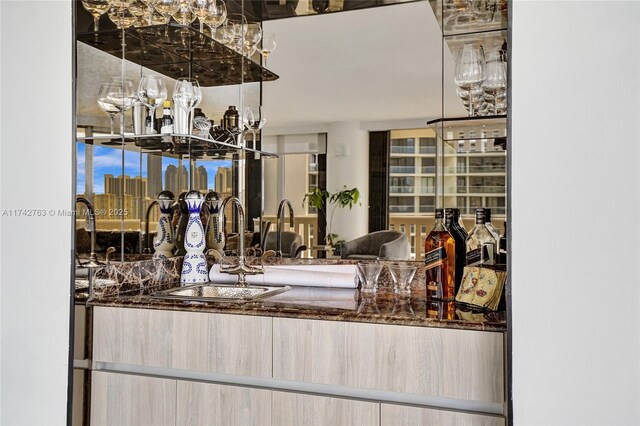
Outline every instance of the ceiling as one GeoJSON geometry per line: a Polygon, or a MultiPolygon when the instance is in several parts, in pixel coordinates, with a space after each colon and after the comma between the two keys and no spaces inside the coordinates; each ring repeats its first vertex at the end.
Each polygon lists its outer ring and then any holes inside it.
{"type": "MultiPolygon", "coordinates": [[[[425,120],[442,116],[442,34],[429,3],[425,1],[352,11],[264,22],[264,29],[275,32],[277,39],[277,48],[268,59],[268,68],[280,75],[280,80],[263,83],[263,103],[269,127],[297,127],[341,121],[379,121],[420,119],[425,120]]],[[[449,112],[458,115],[464,113],[454,90],[447,90],[453,97],[446,102],[454,110],[449,112]]],[[[453,63],[448,49],[445,56],[448,68],[453,63]]],[[[448,88],[453,88],[453,81],[447,81],[448,88]]]]}

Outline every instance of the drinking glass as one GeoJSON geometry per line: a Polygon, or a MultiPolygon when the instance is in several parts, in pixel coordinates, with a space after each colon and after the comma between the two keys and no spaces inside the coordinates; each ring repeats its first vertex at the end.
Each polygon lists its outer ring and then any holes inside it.
{"type": "Polygon", "coordinates": [[[275,50],[276,46],[276,38],[273,32],[264,31],[262,37],[262,46],[261,53],[265,61],[265,66],[267,66],[267,59],[269,54],[275,50]]]}
{"type": "MultiPolygon", "coordinates": [[[[459,88],[471,92],[480,87],[485,79],[485,57],[483,48],[481,44],[475,43],[473,44],[466,44],[459,49],[456,56],[455,75],[455,81],[459,88]]],[[[474,116],[478,107],[473,100],[473,97],[470,97],[470,101],[469,116],[474,116]]]]}
{"type": "Polygon", "coordinates": [[[402,295],[410,295],[411,291],[410,285],[413,279],[417,269],[417,267],[412,265],[406,265],[395,264],[387,266],[394,282],[394,293],[402,295]]]}
{"type": "Polygon", "coordinates": [[[215,39],[215,33],[218,27],[222,25],[225,21],[227,17],[227,10],[225,2],[221,0],[210,0],[209,2],[208,13],[202,22],[208,26],[211,32],[211,37],[215,39]]]}
{"type": "Polygon", "coordinates": [[[154,8],[156,4],[157,4],[159,0],[140,0],[147,6],[148,20],[148,25],[154,25],[154,21],[153,17],[154,13],[154,8]]]}
{"type": "Polygon", "coordinates": [[[357,266],[356,270],[361,283],[361,293],[374,293],[377,291],[378,283],[378,279],[380,274],[382,270],[382,264],[374,262],[369,263],[359,262],[357,266]]]}
{"type": "Polygon", "coordinates": [[[193,0],[179,0],[177,9],[172,15],[176,22],[184,26],[188,26],[196,19],[196,15],[192,12],[192,6],[193,0]]]}
{"type": "Polygon", "coordinates": [[[507,78],[506,64],[502,61],[500,53],[497,51],[493,51],[488,55],[488,59],[486,63],[486,77],[482,85],[483,90],[490,96],[490,98],[494,112],[497,113],[498,107],[498,100],[504,97],[506,92],[507,78]]]}
{"type": "Polygon", "coordinates": [[[109,82],[101,84],[97,98],[97,102],[101,110],[108,114],[110,118],[110,131],[111,135],[114,135],[114,118],[119,112],[118,108],[115,107],[108,98],[107,93],[109,82]]]}
{"type": "Polygon", "coordinates": [[[204,27],[205,21],[209,15],[210,11],[210,7],[213,0],[194,0],[191,6],[191,10],[196,17],[198,18],[199,22],[199,30],[202,34],[204,31],[204,27]]]}
{"type": "Polygon", "coordinates": [[[107,1],[111,6],[119,8],[126,8],[134,2],[136,0],[107,0],[107,1]]]}
{"type": "Polygon", "coordinates": [[[202,99],[202,95],[198,80],[191,78],[179,78],[176,82],[174,87],[173,98],[174,105],[176,109],[176,120],[175,124],[178,131],[176,133],[191,134],[193,115],[193,109],[199,104],[202,99]]]}
{"type": "Polygon", "coordinates": [[[155,118],[155,109],[167,99],[167,90],[163,78],[157,75],[146,75],[141,78],[138,88],[138,96],[141,102],[143,102],[149,109],[149,115],[153,126],[155,118]]]}
{"type": "Polygon", "coordinates": [[[252,146],[255,150],[255,136],[258,131],[260,131],[266,122],[266,118],[263,112],[263,107],[259,106],[258,108],[246,107],[242,117],[245,128],[252,133],[252,146]]]}
{"type": "Polygon", "coordinates": [[[99,29],[99,22],[101,15],[105,14],[110,8],[110,4],[105,0],[82,0],[82,4],[85,9],[93,16],[94,22],[94,32],[98,33],[99,29]]]}
{"type": "Polygon", "coordinates": [[[111,21],[115,24],[118,29],[122,29],[130,27],[134,25],[138,21],[138,16],[135,16],[128,8],[112,7],[108,12],[108,16],[111,21]]]}
{"type": "Polygon", "coordinates": [[[138,97],[134,88],[133,80],[119,77],[112,77],[108,84],[106,94],[108,99],[118,110],[121,113],[131,108],[138,97]]]}

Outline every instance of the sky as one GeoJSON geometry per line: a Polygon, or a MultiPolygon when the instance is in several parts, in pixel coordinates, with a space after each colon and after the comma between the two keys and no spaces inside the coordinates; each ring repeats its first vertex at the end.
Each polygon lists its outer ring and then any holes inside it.
{"type": "MultiPolygon", "coordinates": [[[[136,152],[123,150],[118,147],[114,148],[94,145],[94,180],[94,193],[99,194],[104,193],[104,174],[111,174],[117,177],[123,174],[122,166],[124,157],[124,174],[133,177],[141,175],[146,178],[146,154],[141,154],[136,152]]],[[[77,145],[77,193],[80,194],[84,193],[85,187],[85,144],[78,142],[77,145]]],[[[231,161],[227,160],[211,160],[207,161],[198,161],[197,166],[203,165],[206,169],[208,174],[208,187],[213,188],[218,167],[231,167],[231,161]]],[[[178,160],[173,158],[163,157],[163,171],[169,164],[178,165],[178,160]]],[[[187,161],[182,163],[187,165],[187,161]]]]}

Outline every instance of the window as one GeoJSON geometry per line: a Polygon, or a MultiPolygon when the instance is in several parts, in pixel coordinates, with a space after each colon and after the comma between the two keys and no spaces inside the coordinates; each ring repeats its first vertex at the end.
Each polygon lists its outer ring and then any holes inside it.
{"type": "Polygon", "coordinates": [[[406,176],[404,177],[390,177],[390,193],[414,193],[414,177],[410,176],[406,176]]]}
{"type": "Polygon", "coordinates": [[[435,154],[436,152],[436,139],[434,138],[420,138],[419,141],[419,153],[422,154],[435,154]]]}
{"type": "Polygon", "coordinates": [[[504,173],[506,170],[506,157],[503,155],[499,156],[491,157],[469,157],[469,172],[472,173],[497,173],[495,172],[504,173]]]}
{"type": "Polygon", "coordinates": [[[435,174],[436,169],[435,162],[435,158],[422,158],[421,161],[421,173],[424,174],[435,174]]]}
{"type": "Polygon", "coordinates": [[[415,139],[411,138],[406,138],[404,139],[391,139],[391,153],[404,154],[415,154],[415,139]]]}
{"type": "Polygon", "coordinates": [[[415,213],[414,201],[414,197],[390,196],[389,199],[389,209],[390,213],[415,213]]]}
{"type": "Polygon", "coordinates": [[[435,192],[435,178],[433,177],[421,177],[421,193],[426,194],[434,194],[435,192]]]}
{"type": "Polygon", "coordinates": [[[420,196],[419,199],[420,199],[419,212],[422,213],[430,213],[435,211],[435,197],[433,196],[420,196]]]}
{"type": "Polygon", "coordinates": [[[390,173],[402,173],[411,174],[415,173],[415,157],[403,157],[401,158],[390,158],[390,173]]]}

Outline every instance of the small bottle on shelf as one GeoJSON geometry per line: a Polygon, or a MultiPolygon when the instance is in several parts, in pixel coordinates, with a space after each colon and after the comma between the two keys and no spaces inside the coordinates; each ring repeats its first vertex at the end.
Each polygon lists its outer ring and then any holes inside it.
{"type": "Polygon", "coordinates": [[[491,222],[491,208],[485,208],[485,225],[496,241],[496,244],[494,248],[494,258],[496,261],[496,263],[499,263],[499,250],[500,234],[498,230],[494,226],[491,222]]]}
{"type": "Polygon", "coordinates": [[[443,221],[444,217],[443,209],[436,209],[435,216],[435,223],[433,228],[425,240],[425,267],[427,298],[448,301],[454,300],[455,295],[455,243],[454,239],[445,226],[443,221]]]}
{"type": "Polygon", "coordinates": [[[235,106],[231,105],[225,113],[224,113],[222,125],[224,130],[231,131],[239,131],[239,114],[235,106]]]}
{"type": "Polygon", "coordinates": [[[453,238],[455,243],[455,272],[454,276],[455,280],[455,293],[456,295],[462,281],[464,270],[466,254],[466,240],[468,235],[465,229],[459,225],[460,209],[445,209],[446,227],[453,238]]]}
{"type": "Polygon", "coordinates": [[[168,134],[173,133],[173,120],[171,112],[171,101],[168,100],[163,102],[163,115],[161,120],[161,124],[160,133],[163,134],[168,134]]]}
{"type": "Polygon", "coordinates": [[[466,243],[466,266],[488,266],[496,264],[494,255],[497,242],[485,225],[485,208],[478,208],[476,211],[476,224],[469,234],[466,243]]]}

